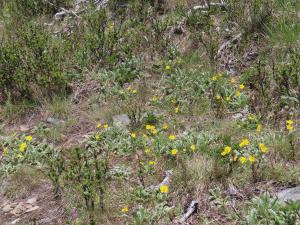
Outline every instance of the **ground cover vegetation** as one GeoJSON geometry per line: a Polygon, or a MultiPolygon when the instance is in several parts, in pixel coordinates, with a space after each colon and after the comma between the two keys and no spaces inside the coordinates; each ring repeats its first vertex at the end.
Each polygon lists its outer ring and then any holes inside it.
{"type": "Polygon", "coordinates": [[[295,0],[257,0],[253,1],[231,0],[222,1],[130,0],[92,1],[51,0],[1,0],[0,6],[0,224],[128,224],[133,225],[156,224],[177,224],[296,225],[300,223],[300,59],[300,2],[295,0]],[[284,193],[290,190],[299,190],[289,198],[284,193]]]}

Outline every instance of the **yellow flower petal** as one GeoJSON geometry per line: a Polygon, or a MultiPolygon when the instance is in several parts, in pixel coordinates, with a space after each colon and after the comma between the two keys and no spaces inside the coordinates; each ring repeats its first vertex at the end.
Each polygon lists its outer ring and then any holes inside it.
{"type": "Polygon", "coordinates": [[[161,185],[160,187],[160,191],[161,193],[165,193],[165,194],[169,192],[169,187],[166,185],[161,185]]]}

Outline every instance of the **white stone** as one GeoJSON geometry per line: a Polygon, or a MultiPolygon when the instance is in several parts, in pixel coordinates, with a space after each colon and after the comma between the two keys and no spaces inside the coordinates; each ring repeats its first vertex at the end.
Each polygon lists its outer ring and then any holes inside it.
{"type": "Polygon", "coordinates": [[[290,188],[280,191],[277,195],[280,200],[285,202],[288,201],[300,201],[300,187],[296,187],[294,188],[290,188]]]}

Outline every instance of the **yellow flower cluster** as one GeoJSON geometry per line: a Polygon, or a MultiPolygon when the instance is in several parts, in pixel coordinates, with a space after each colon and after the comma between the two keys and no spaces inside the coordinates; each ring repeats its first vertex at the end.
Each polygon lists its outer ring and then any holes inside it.
{"type": "Polygon", "coordinates": [[[171,150],[171,155],[176,156],[178,152],[178,150],[174,148],[174,149],[171,150]]]}
{"type": "Polygon", "coordinates": [[[259,148],[262,153],[267,153],[268,151],[268,150],[265,144],[263,143],[259,143],[259,148]]]}
{"type": "Polygon", "coordinates": [[[256,130],[257,132],[261,132],[262,130],[262,125],[261,124],[257,124],[256,130]]]}
{"type": "Polygon", "coordinates": [[[137,134],[135,133],[131,133],[130,136],[131,134],[131,138],[136,139],[137,138],[137,134]]]}
{"type": "Polygon", "coordinates": [[[158,101],[158,97],[156,95],[152,97],[151,100],[153,102],[157,102],[158,101]]]}
{"type": "Polygon", "coordinates": [[[212,81],[216,81],[220,79],[223,75],[222,73],[219,73],[215,75],[211,78],[212,81]]]}
{"type": "Polygon", "coordinates": [[[166,123],[164,123],[162,127],[165,131],[166,130],[169,128],[169,125],[166,123]]]}
{"type": "Polygon", "coordinates": [[[174,141],[172,140],[176,140],[176,136],[174,135],[169,135],[168,139],[174,141]]]}
{"type": "Polygon", "coordinates": [[[250,143],[251,142],[247,139],[242,139],[240,143],[239,142],[239,147],[243,148],[244,147],[248,146],[250,143]]]}
{"type": "Polygon", "coordinates": [[[128,206],[124,206],[121,210],[121,212],[125,213],[129,211],[129,207],[128,206]]]}
{"type": "Polygon", "coordinates": [[[196,150],[196,146],[197,145],[193,144],[190,146],[191,151],[195,152],[194,151],[196,150]]]}
{"type": "Polygon", "coordinates": [[[286,127],[288,131],[292,131],[293,129],[293,123],[295,123],[291,120],[287,120],[286,123],[286,127]]]}
{"type": "Polygon", "coordinates": [[[28,141],[32,141],[33,137],[32,139],[32,136],[29,135],[25,137],[25,140],[28,141]]]}
{"type": "Polygon", "coordinates": [[[228,146],[226,146],[221,154],[222,156],[226,156],[227,155],[231,152],[232,148],[228,146]]]}
{"type": "Polygon", "coordinates": [[[135,94],[137,93],[137,90],[132,88],[130,85],[127,89],[130,93],[135,94]]]}
{"type": "Polygon", "coordinates": [[[150,131],[152,134],[156,135],[158,132],[155,126],[153,125],[151,125],[147,124],[146,126],[146,130],[150,131]]]}
{"type": "MultiPolygon", "coordinates": [[[[99,129],[102,128],[102,124],[100,123],[98,123],[96,127],[99,129]]],[[[106,129],[108,128],[108,124],[107,123],[103,125],[103,128],[106,129]]]]}
{"type": "Polygon", "coordinates": [[[27,149],[27,145],[26,142],[22,142],[19,147],[19,149],[22,153],[23,152],[27,149]]]}
{"type": "Polygon", "coordinates": [[[250,152],[248,149],[245,153],[245,149],[242,149],[245,147],[250,145],[250,141],[247,139],[242,139],[239,144],[240,149],[237,151],[233,151],[232,147],[226,145],[221,153],[222,156],[230,155],[228,154],[234,155],[233,160],[234,161],[238,161],[242,164],[244,164],[247,162],[254,163],[257,161],[256,157],[262,155],[258,153],[260,152],[255,151],[255,149],[259,149],[262,154],[265,154],[269,151],[264,143],[259,143],[257,148],[254,148],[254,152],[250,151],[253,153],[249,154],[250,152]]]}
{"type": "Polygon", "coordinates": [[[149,162],[148,164],[153,166],[157,164],[156,161],[152,161],[154,160],[150,161],[149,162]]]}

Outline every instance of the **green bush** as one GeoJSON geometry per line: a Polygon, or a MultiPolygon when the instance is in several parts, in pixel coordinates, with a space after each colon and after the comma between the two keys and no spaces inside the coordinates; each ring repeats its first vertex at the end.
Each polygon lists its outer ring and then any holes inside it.
{"type": "Polygon", "coordinates": [[[46,0],[48,1],[42,0],[13,0],[8,3],[8,7],[10,12],[13,16],[22,16],[31,17],[46,14],[53,14],[57,12],[62,7],[66,7],[70,4],[70,0],[46,0]]]}
{"type": "Polygon", "coordinates": [[[5,100],[9,95],[13,101],[20,97],[29,99],[33,98],[34,93],[40,93],[44,95],[50,94],[58,91],[65,90],[66,82],[62,69],[62,55],[63,48],[52,38],[50,33],[41,25],[30,23],[21,28],[16,28],[15,32],[9,32],[7,37],[3,38],[0,44],[0,93],[4,98],[1,100],[5,100]]]}

